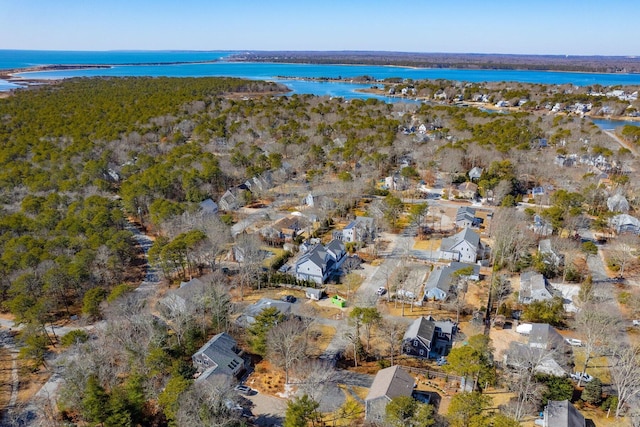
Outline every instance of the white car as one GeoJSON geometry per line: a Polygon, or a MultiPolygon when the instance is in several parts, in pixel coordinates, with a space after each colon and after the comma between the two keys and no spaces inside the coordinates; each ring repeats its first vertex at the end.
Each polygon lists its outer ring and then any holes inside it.
{"type": "Polygon", "coordinates": [[[576,346],[581,347],[582,345],[582,344],[581,340],[572,338],[566,338],[565,341],[568,344],[572,346],[576,346]]]}
{"type": "Polygon", "coordinates": [[[632,320],[633,327],[634,326],[640,326],[640,320],[636,319],[634,320],[632,320]]]}
{"type": "Polygon", "coordinates": [[[577,372],[570,375],[570,377],[574,380],[579,381],[580,379],[585,383],[591,382],[594,378],[590,375],[585,373],[577,372]]]}
{"type": "Polygon", "coordinates": [[[384,295],[387,291],[385,287],[379,287],[376,292],[376,294],[380,296],[384,295]]]}

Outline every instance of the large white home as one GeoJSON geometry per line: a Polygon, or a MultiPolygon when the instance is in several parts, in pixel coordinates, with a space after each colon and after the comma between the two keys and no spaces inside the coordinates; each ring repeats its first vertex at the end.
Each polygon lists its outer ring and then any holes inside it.
{"type": "Polygon", "coordinates": [[[484,255],[484,246],[481,241],[479,234],[468,228],[466,228],[451,237],[442,239],[440,250],[440,257],[448,260],[470,263],[475,263],[478,259],[482,259],[484,255]]]}
{"type": "Polygon", "coordinates": [[[346,252],[344,244],[338,240],[333,240],[326,246],[318,244],[310,249],[299,258],[295,265],[295,275],[297,279],[312,281],[318,283],[324,283],[332,273],[338,270],[346,257],[346,252]]]}
{"type": "Polygon", "coordinates": [[[334,232],[334,238],[341,240],[344,242],[366,242],[375,239],[375,227],[374,218],[362,216],[357,216],[354,220],[349,223],[344,229],[334,232]]]}

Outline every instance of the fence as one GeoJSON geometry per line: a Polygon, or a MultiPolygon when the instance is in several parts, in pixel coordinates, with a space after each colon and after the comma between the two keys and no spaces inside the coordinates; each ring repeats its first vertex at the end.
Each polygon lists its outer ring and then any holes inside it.
{"type": "Polygon", "coordinates": [[[408,372],[425,376],[425,378],[429,379],[436,378],[443,378],[447,382],[457,382],[461,384],[464,382],[464,378],[459,376],[454,375],[437,371],[432,371],[427,369],[412,367],[404,365],[398,365],[408,372]]]}

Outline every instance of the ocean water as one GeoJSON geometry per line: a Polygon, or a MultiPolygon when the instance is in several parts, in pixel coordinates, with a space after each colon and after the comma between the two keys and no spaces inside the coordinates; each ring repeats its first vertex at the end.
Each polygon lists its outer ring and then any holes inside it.
{"type": "MultiPolygon", "coordinates": [[[[291,89],[292,93],[321,95],[349,98],[378,98],[390,102],[411,102],[415,101],[356,92],[357,89],[368,88],[371,84],[358,84],[346,82],[296,80],[296,78],[337,78],[347,79],[365,75],[381,80],[386,78],[423,79],[441,79],[474,82],[494,82],[499,81],[550,84],[570,84],[581,86],[599,84],[604,86],[623,85],[640,85],[640,74],[614,74],[541,71],[437,69],[377,66],[296,64],[228,62],[224,58],[236,52],[226,51],[111,51],[97,52],[0,50],[0,69],[26,68],[41,65],[110,65],[111,68],[63,70],[22,73],[16,75],[23,78],[54,79],[100,76],[149,76],[188,77],[225,76],[274,81],[284,84],[291,89]]],[[[0,79],[0,91],[12,90],[16,85],[0,79]]],[[[613,128],[619,124],[606,120],[600,120],[595,123],[604,128],[613,128]]]]}
{"type": "Polygon", "coordinates": [[[139,64],[209,61],[221,58],[235,52],[213,51],[209,52],[195,51],[102,51],[98,52],[78,51],[43,51],[21,50],[0,50],[0,69],[7,69],[26,68],[41,65],[84,64],[139,64]]]}
{"type": "Polygon", "coordinates": [[[231,76],[258,79],[273,79],[279,76],[296,77],[314,77],[347,78],[366,75],[379,79],[394,77],[416,79],[442,79],[475,82],[509,81],[548,84],[564,84],[568,83],[580,86],[599,84],[606,86],[615,85],[640,85],[640,74],[614,74],[541,71],[439,69],[425,69],[401,67],[344,65],[253,63],[226,62],[223,58],[235,52],[214,51],[210,52],[178,51],[117,51],[95,52],[0,50],[0,69],[24,68],[39,65],[64,64],[111,64],[113,68],[94,70],[65,70],[34,73],[27,76],[35,78],[52,79],[85,76],[172,76],[176,77],[219,76],[231,76]],[[167,65],[178,62],[194,62],[220,60],[216,63],[167,65]],[[132,64],[155,64],[153,65],[130,65],[132,64]]]}
{"type": "Polygon", "coordinates": [[[593,123],[602,129],[612,131],[619,127],[628,125],[633,126],[640,127],[640,122],[636,121],[622,120],[596,119],[591,119],[593,123]]]}

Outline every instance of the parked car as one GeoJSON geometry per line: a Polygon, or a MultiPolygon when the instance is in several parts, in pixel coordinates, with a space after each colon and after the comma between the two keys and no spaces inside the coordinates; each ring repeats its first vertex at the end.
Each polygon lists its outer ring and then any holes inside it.
{"type": "Polygon", "coordinates": [[[442,366],[447,364],[447,361],[445,356],[440,356],[436,361],[437,366],[442,366]]]}
{"type": "Polygon", "coordinates": [[[635,319],[635,320],[632,321],[633,326],[640,326],[640,320],[635,319]]]}
{"type": "Polygon", "coordinates": [[[593,379],[594,378],[590,375],[585,373],[577,372],[570,375],[570,376],[573,380],[578,381],[581,379],[583,383],[584,382],[587,383],[592,381],[593,379]]]}
{"type": "Polygon", "coordinates": [[[415,294],[412,292],[407,290],[401,289],[396,292],[396,297],[404,299],[413,300],[416,298],[415,294]]]}
{"type": "Polygon", "coordinates": [[[379,287],[376,292],[376,294],[380,296],[384,295],[387,291],[385,287],[379,287]]]}
{"type": "Polygon", "coordinates": [[[286,295],[281,298],[282,301],[290,303],[295,303],[296,301],[296,297],[292,295],[286,295]]]}
{"type": "Polygon", "coordinates": [[[578,347],[582,346],[582,341],[578,339],[570,338],[566,338],[565,341],[568,344],[572,346],[578,346],[578,347]]]}
{"type": "Polygon", "coordinates": [[[239,384],[235,386],[235,390],[239,393],[247,396],[252,394],[253,390],[249,387],[245,385],[241,384],[239,384]]]}

